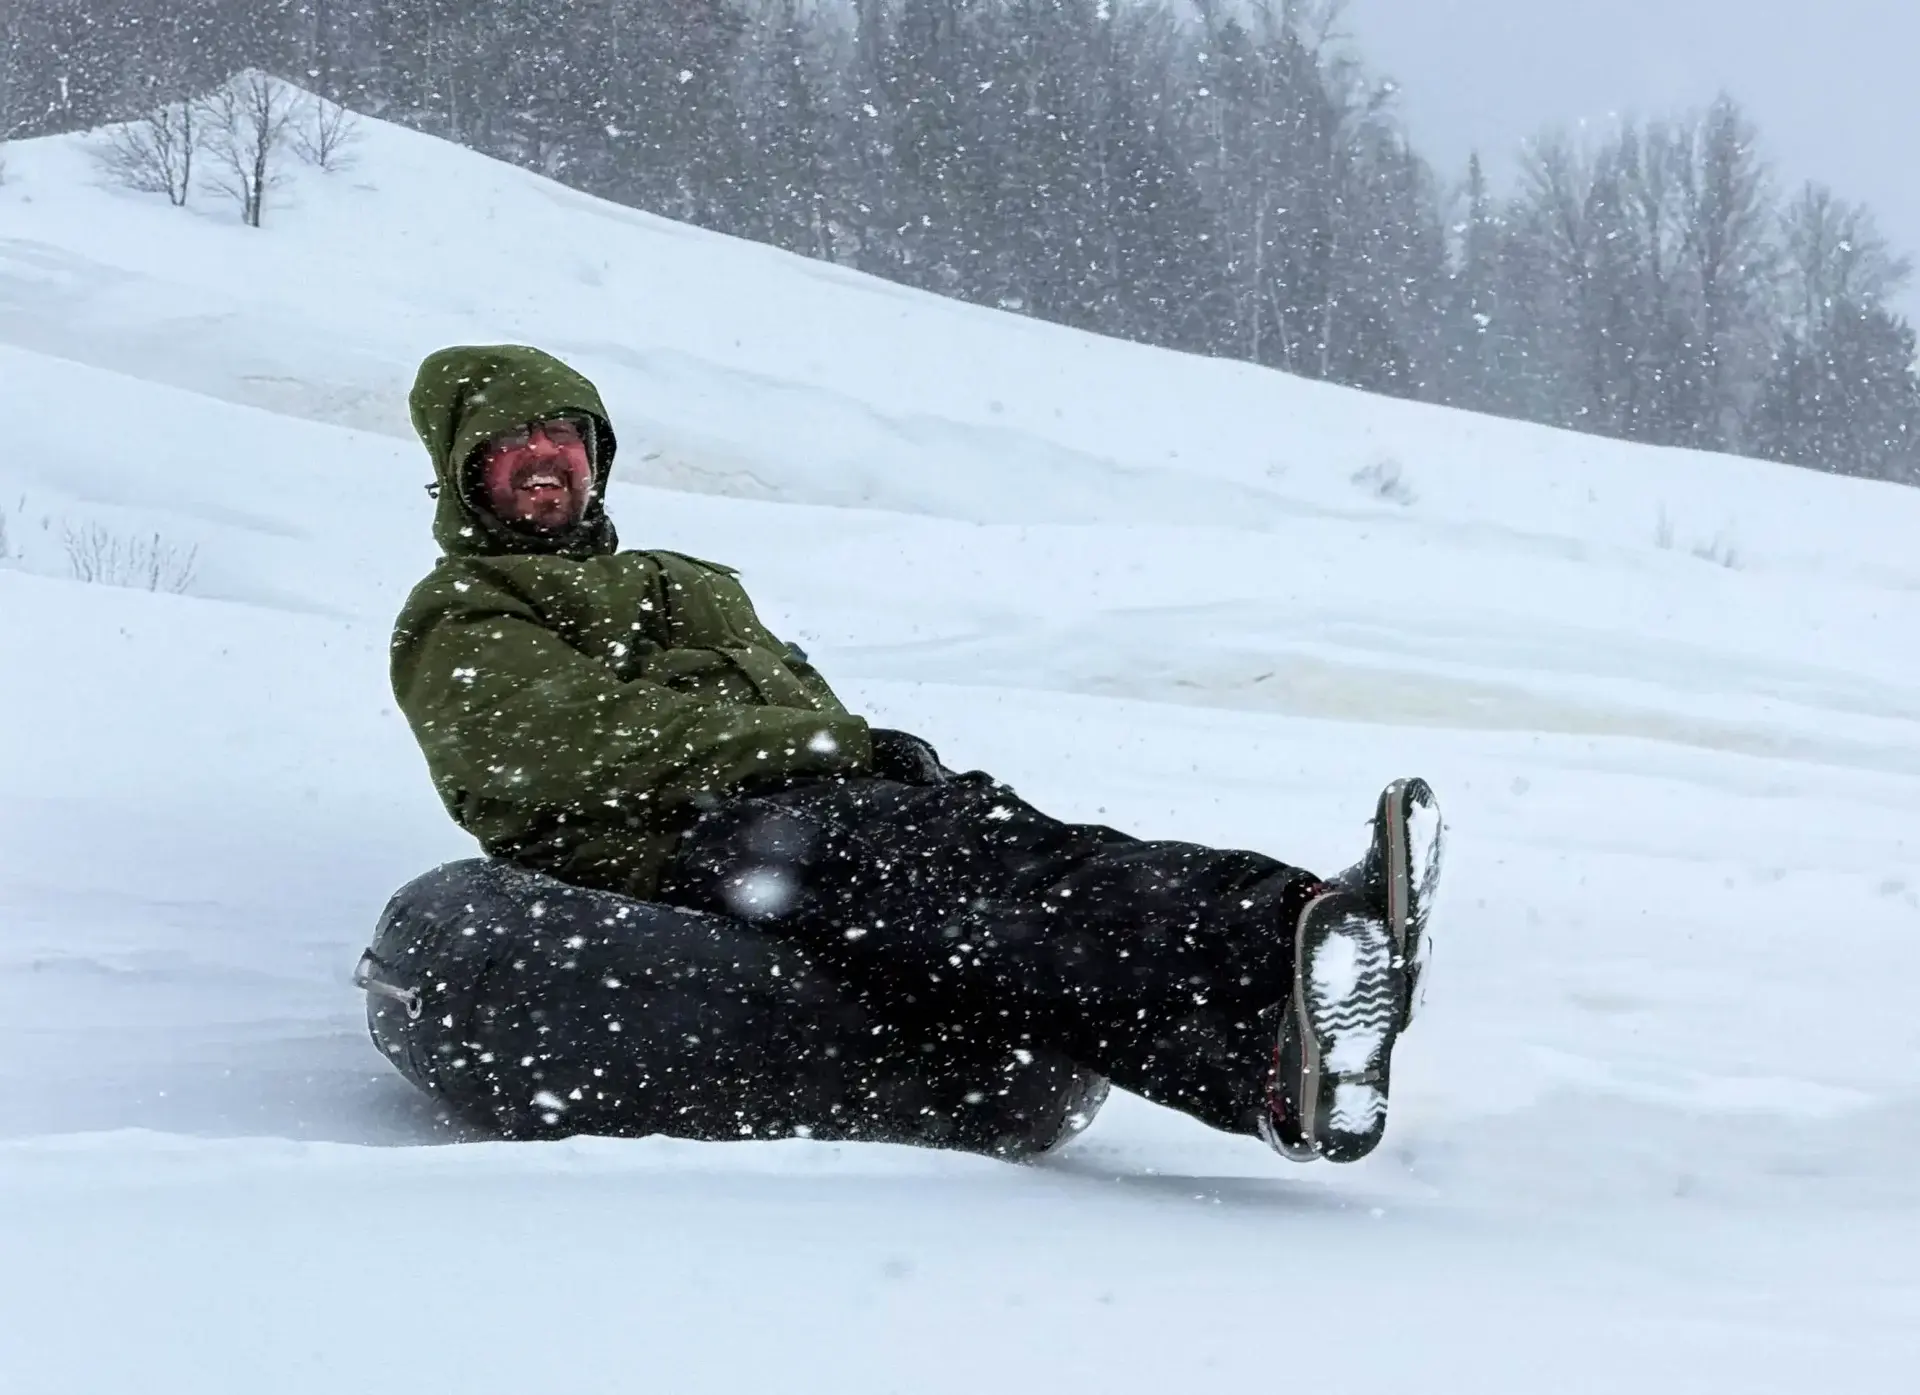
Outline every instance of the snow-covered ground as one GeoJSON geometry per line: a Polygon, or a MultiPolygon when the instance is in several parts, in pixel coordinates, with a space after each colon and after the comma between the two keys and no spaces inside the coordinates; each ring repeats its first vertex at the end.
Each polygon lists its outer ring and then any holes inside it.
{"type": "Polygon", "coordinates": [[[0,1391],[589,1392],[1373,1391],[1889,1391],[1910,1388],[1920,1333],[1920,492],[1547,432],[1112,343],[919,295],[602,204],[423,137],[369,123],[352,171],[295,174],[254,232],[207,196],[185,211],[101,185],[76,139],[14,144],[0,197],[0,919],[0,1391]],[[889,1148],[653,1141],[448,1145],[366,1041],[347,971],[393,887],[470,845],[442,815],[384,681],[387,622],[431,557],[425,459],[405,427],[404,392],[419,357],[440,344],[507,339],[551,346],[601,382],[624,442],[612,509],[628,541],[724,558],[855,703],[1013,781],[1044,808],[1338,867],[1353,857],[1379,783],[1423,773],[1448,803],[1452,850],[1426,1014],[1400,1051],[1388,1143],[1362,1166],[1305,1169],[1127,1098],[1061,1156],[1030,1168],[889,1148]],[[67,553],[93,530],[196,555],[184,596],[73,581],[67,553]]]}

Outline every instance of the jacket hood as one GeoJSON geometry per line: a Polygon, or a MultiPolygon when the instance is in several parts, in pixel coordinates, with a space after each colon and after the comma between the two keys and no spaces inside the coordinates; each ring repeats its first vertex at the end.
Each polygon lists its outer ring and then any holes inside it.
{"type": "Polygon", "coordinates": [[[452,346],[433,353],[422,363],[409,399],[412,423],[432,459],[439,491],[433,536],[447,555],[546,554],[581,556],[611,553],[618,540],[603,503],[615,451],[615,437],[597,389],[589,380],[548,353],[526,346],[452,346]],[[477,451],[496,436],[560,414],[584,415],[592,420],[593,495],[580,522],[566,532],[552,535],[530,534],[508,526],[477,501],[472,467],[477,451]]]}

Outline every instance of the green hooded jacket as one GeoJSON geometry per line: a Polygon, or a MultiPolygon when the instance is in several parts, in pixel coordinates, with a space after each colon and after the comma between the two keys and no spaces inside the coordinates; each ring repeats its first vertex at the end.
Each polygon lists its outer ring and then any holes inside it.
{"type": "Polygon", "coordinates": [[[410,398],[412,420],[433,461],[438,483],[435,536],[445,554],[411,593],[397,622],[391,650],[392,685],[447,809],[489,851],[585,885],[649,896],[681,830],[714,795],[789,777],[865,770],[872,756],[866,722],[847,712],[801,653],[766,630],[732,569],[669,552],[621,551],[602,502],[616,442],[594,385],[548,354],[523,346],[442,349],[423,362],[410,398]],[[478,503],[470,466],[478,449],[499,434],[564,413],[591,417],[595,492],[581,523],[565,534],[542,537],[511,529],[478,503]]]}

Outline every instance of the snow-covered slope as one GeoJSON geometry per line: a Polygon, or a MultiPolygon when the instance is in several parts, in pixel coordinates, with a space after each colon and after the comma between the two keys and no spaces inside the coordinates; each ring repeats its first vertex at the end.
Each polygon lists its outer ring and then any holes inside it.
{"type": "Polygon", "coordinates": [[[1898,1390],[1920,1358],[1920,857],[1911,810],[1920,805],[1920,493],[1553,433],[1100,340],[938,300],[605,205],[421,136],[369,122],[352,171],[294,173],[254,232],[206,195],[187,210],[102,186],[77,138],[12,145],[0,203],[0,518],[0,1356],[0,1390],[322,1391],[366,1381],[424,1391],[979,1391],[1019,1384],[1066,1390],[1898,1390]],[[1335,866],[1350,860],[1380,781],[1425,773],[1448,801],[1454,849],[1427,1012],[1401,1052],[1389,1144],[1355,1169],[1305,1169],[1127,1099],[1061,1157],[1029,1169],[895,1149],[656,1142],[432,1146],[424,1114],[366,1043],[346,971],[391,888],[468,844],[441,814],[384,684],[386,622],[431,555],[425,461],[405,429],[404,391],[420,355],[445,343],[502,340],[554,347],[602,383],[624,441],[612,509],[628,540],[726,558],[852,700],[1063,812],[1335,866]],[[186,595],[76,583],[66,553],[92,530],[194,556],[186,595]]]}

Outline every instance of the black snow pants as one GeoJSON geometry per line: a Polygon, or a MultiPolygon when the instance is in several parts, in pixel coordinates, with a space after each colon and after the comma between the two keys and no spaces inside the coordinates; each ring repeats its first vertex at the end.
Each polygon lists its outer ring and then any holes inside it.
{"type": "Polygon", "coordinates": [[[1249,1133],[1262,1107],[1282,1002],[1291,982],[1291,928],[1318,881],[1308,874],[1256,853],[1136,839],[1104,827],[1063,823],[1040,812],[984,773],[925,784],[861,778],[813,783],[729,802],[705,814],[684,838],[662,886],[663,900],[737,917],[774,942],[799,950],[877,1018],[913,1027],[948,1050],[962,1043],[985,1043],[1074,1062],[1120,1086],[1225,1130],[1249,1133]]]}

